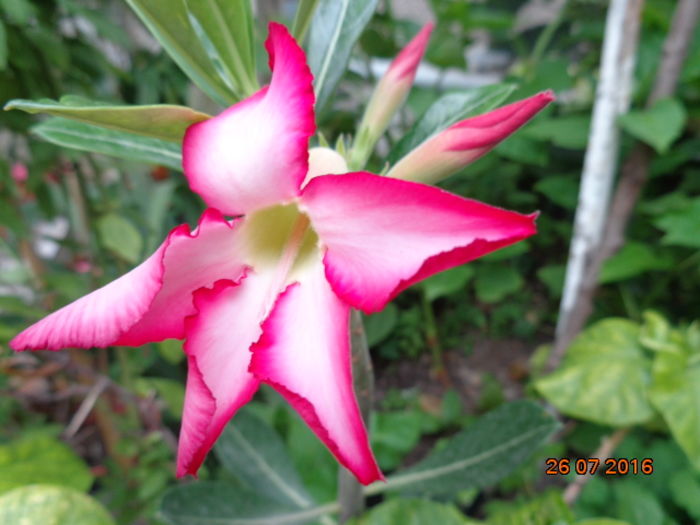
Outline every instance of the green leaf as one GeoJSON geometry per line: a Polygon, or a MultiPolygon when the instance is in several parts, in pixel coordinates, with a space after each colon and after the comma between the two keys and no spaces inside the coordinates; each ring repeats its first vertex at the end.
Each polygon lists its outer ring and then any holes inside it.
{"type": "Polygon", "coordinates": [[[653,249],[649,245],[632,241],[628,241],[619,252],[605,262],[600,275],[599,282],[604,284],[622,281],[655,270],[668,270],[673,266],[673,262],[672,258],[663,253],[653,249]]]}
{"type": "Polygon", "coordinates": [[[476,293],[479,300],[486,303],[494,303],[503,299],[508,295],[515,292],[521,288],[524,283],[523,279],[517,271],[508,266],[488,264],[480,266],[477,272],[475,282],[476,293]]]}
{"type": "Polygon", "coordinates": [[[622,427],[647,421],[654,415],[647,398],[650,381],[651,364],[639,342],[639,325],[627,320],[610,318],[596,323],[580,334],[571,344],[560,369],[536,382],[536,387],[545,398],[563,413],[584,420],[616,427],[622,427]]]}
{"type": "Polygon", "coordinates": [[[554,203],[568,210],[573,210],[577,207],[579,183],[577,176],[557,175],[549,175],[539,181],[534,185],[534,189],[545,196],[554,203]]]}
{"type": "Polygon", "coordinates": [[[451,438],[446,444],[412,467],[389,478],[386,484],[380,483],[372,485],[366,491],[371,494],[388,490],[411,494],[438,496],[453,495],[463,490],[491,485],[504,477],[530,456],[534,450],[552,434],[559,426],[556,420],[540,406],[530,401],[518,401],[503,405],[477,420],[471,425],[451,438]]]}
{"type": "Polygon", "coordinates": [[[185,0],[187,8],[198,24],[213,48],[216,60],[221,66],[225,77],[233,87],[239,98],[244,98],[254,93],[258,88],[256,77],[254,57],[254,28],[252,8],[249,0],[185,0]]]}
{"type": "Polygon", "coordinates": [[[674,438],[689,458],[696,468],[700,468],[700,353],[680,352],[658,352],[653,362],[653,383],[650,393],[650,397],[653,404],[659,411],[668,425],[674,438]]]}
{"type": "Polygon", "coordinates": [[[633,524],[656,525],[664,525],[666,517],[664,511],[660,503],[653,493],[649,491],[639,483],[631,480],[625,480],[613,486],[613,491],[615,495],[617,511],[615,514],[622,519],[633,524]]]}
{"type": "Polygon", "coordinates": [[[307,493],[287,453],[283,442],[275,430],[250,411],[243,410],[236,415],[235,422],[227,426],[215,445],[214,449],[217,457],[225,468],[257,493],[290,507],[302,509],[310,507],[313,503],[311,496],[307,493]]]}
{"type": "Polygon", "coordinates": [[[463,290],[466,284],[474,276],[474,269],[470,266],[463,265],[434,275],[421,282],[420,285],[427,300],[431,302],[441,298],[463,290]]]}
{"type": "Polygon", "coordinates": [[[631,135],[653,147],[660,154],[666,153],[671,145],[682,133],[687,117],[685,108],[680,101],[672,98],[668,98],[657,101],[650,109],[632,111],[620,117],[619,122],[622,128],[631,135]]]}
{"type": "Polygon", "coordinates": [[[81,525],[115,525],[114,521],[105,508],[96,500],[73,489],[42,484],[22,487],[0,496],[0,524],[81,525]]]}
{"type": "Polygon", "coordinates": [[[427,500],[397,498],[385,502],[372,508],[365,516],[351,521],[348,525],[402,525],[406,524],[415,525],[465,525],[465,518],[454,505],[438,503],[427,500]]]}
{"type": "Polygon", "coordinates": [[[357,40],[372,16],[378,0],[320,0],[312,21],[307,56],[309,66],[314,76],[314,85],[316,96],[316,109],[321,109],[326,105],[336,86],[345,71],[352,50],[357,40]]]}
{"type": "Polygon", "coordinates": [[[488,525],[538,524],[570,524],[573,520],[573,514],[563,499],[560,490],[550,490],[525,502],[510,502],[506,503],[494,502],[490,505],[493,510],[488,512],[488,525]]]}
{"type": "Polygon", "coordinates": [[[369,315],[363,316],[364,324],[368,347],[372,347],[386,339],[392,332],[396,326],[398,319],[398,308],[392,303],[388,303],[384,309],[379,312],[369,315]]]}
{"type": "Polygon", "coordinates": [[[543,143],[526,137],[521,135],[516,134],[509,137],[495,147],[494,151],[499,155],[507,159],[520,163],[528,164],[541,167],[547,166],[548,162],[548,147],[543,143]]]}
{"type": "Polygon", "coordinates": [[[172,364],[179,364],[186,357],[182,347],[182,342],[176,339],[167,339],[157,344],[158,352],[166,361],[172,364]]]}
{"type": "Polygon", "coordinates": [[[35,101],[20,99],[11,100],[5,105],[4,110],[18,109],[32,114],[45,113],[115,130],[152,137],[162,140],[180,143],[186,130],[190,125],[211,118],[207,115],[184,106],[168,105],[133,106],[102,105],[80,97],[66,96],[57,101],[43,99],[35,101]]]}
{"type": "MultiPolygon", "coordinates": [[[[46,483],[65,486],[81,491],[87,491],[92,484],[93,478],[88,468],[80,457],[75,454],[68,446],[52,437],[37,435],[22,438],[4,445],[0,445],[0,494],[4,493],[21,486],[36,483],[46,483]]],[[[0,523],[10,523],[1,519],[0,523]]]]}
{"type": "Polygon", "coordinates": [[[31,18],[36,14],[36,9],[32,3],[28,0],[0,0],[0,7],[11,23],[22,26],[27,24],[31,18]]]}
{"type": "Polygon", "coordinates": [[[397,467],[406,454],[414,448],[420,439],[423,422],[425,415],[415,411],[402,411],[400,412],[378,412],[372,414],[371,429],[371,445],[380,466],[383,470],[391,470],[397,467]]]}
{"type": "Polygon", "coordinates": [[[181,153],[179,145],[166,141],[144,137],[135,134],[106,129],[62,118],[54,117],[32,128],[32,132],[45,140],[57,145],[80,150],[99,153],[147,163],[166,166],[181,171],[181,153]]]}
{"type": "Polygon", "coordinates": [[[338,509],[335,504],[314,507],[307,509],[296,509],[239,486],[220,482],[199,482],[174,487],[165,493],[161,505],[160,513],[173,525],[304,525],[328,512],[338,509]]]}
{"type": "Polygon", "coordinates": [[[697,473],[690,469],[686,469],[675,473],[671,478],[670,483],[670,493],[672,498],[675,503],[687,511],[688,513],[696,522],[700,520],[700,480],[697,473]]]}
{"type": "Polygon", "coordinates": [[[590,125],[590,116],[573,115],[547,119],[538,119],[534,122],[523,128],[521,135],[535,140],[548,141],[559,147],[577,150],[583,150],[587,147],[590,125]]]}
{"type": "Polygon", "coordinates": [[[661,240],[663,244],[684,246],[692,248],[700,248],[700,198],[696,198],[689,202],[682,208],[677,210],[673,210],[663,215],[655,221],[655,225],[666,233],[661,240]]]}
{"type": "Polygon", "coordinates": [[[102,243],[105,247],[126,261],[133,264],[139,260],[143,246],[143,240],[141,235],[131,222],[123,217],[114,213],[108,213],[97,220],[96,227],[102,243]]]}
{"type": "Polygon", "coordinates": [[[293,23],[292,34],[298,43],[303,43],[319,0],[299,0],[293,23]]]}
{"type": "Polygon", "coordinates": [[[562,292],[564,282],[566,273],[566,265],[548,265],[550,266],[545,266],[538,269],[537,274],[538,279],[545,284],[550,294],[554,297],[560,297],[562,292]]]}
{"type": "Polygon", "coordinates": [[[165,378],[153,377],[137,377],[134,382],[134,387],[137,393],[145,397],[150,395],[154,392],[162,399],[171,416],[180,420],[184,405],[185,390],[182,382],[177,380],[165,378]]]}
{"type": "Polygon", "coordinates": [[[4,71],[7,66],[8,57],[7,34],[6,30],[5,25],[1,19],[0,22],[0,71],[4,71]]]}
{"type": "Polygon", "coordinates": [[[507,99],[514,89],[512,84],[498,84],[496,85],[480,87],[458,92],[445,94],[430,106],[428,110],[397,144],[391,151],[387,160],[390,164],[394,164],[426,140],[437,134],[453,124],[470,117],[490,111],[507,99]]]}
{"type": "Polygon", "coordinates": [[[235,95],[220,77],[198,38],[190,21],[184,0],[126,0],[131,7],[154,36],[187,76],[214,100],[223,105],[229,105],[237,101],[235,95]]]}

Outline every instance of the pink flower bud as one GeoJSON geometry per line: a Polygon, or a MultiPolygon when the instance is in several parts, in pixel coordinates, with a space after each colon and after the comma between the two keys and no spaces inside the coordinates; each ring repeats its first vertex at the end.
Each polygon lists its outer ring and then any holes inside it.
{"type": "Polygon", "coordinates": [[[488,113],[466,119],[453,125],[425,141],[397,162],[387,174],[391,177],[426,183],[434,183],[443,179],[477,159],[489,151],[527,122],[554,99],[552,91],[545,91],[528,98],[497,109],[488,113]]]}
{"type": "Polygon", "coordinates": [[[434,24],[428,23],[421,30],[404,48],[392,62],[384,75],[379,82],[369,102],[358,130],[357,140],[353,150],[352,167],[361,168],[368,158],[375,143],[387,127],[393,116],[405,100],[412,86],[418,66],[426,49],[434,24]]]}
{"type": "Polygon", "coordinates": [[[29,174],[27,166],[24,164],[19,162],[15,162],[11,167],[11,176],[15,182],[19,183],[23,183],[27,181],[29,174]]]}

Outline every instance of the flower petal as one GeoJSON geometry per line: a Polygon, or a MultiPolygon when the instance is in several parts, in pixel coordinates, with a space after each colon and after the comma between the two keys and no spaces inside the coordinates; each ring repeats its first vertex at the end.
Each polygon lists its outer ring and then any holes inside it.
{"type": "Polygon", "coordinates": [[[272,312],[263,325],[263,335],[253,347],[253,356],[250,369],[259,379],[272,385],[293,407],[342,464],[354,473],[361,483],[367,484],[378,479],[383,479],[369,446],[367,432],[362,420],[353,390],[349,342],[348,320],[349,308],[334,294],[325,278],[320,260],[306,271],[300,282],[291,285],[280,295],[272,312]]]}
{"type": "Polygon", "coordinates": [[[358,172],[342,175],[315,177],[305,188],[300,200],[326,252],[324,258],[327,277],[336,294],[347,303],[368,313],[381,310],[387,302],[408,286],[439,271],[461,264],[523,239],[535,233],[534,215],[522,215],[457,196],[431,186],[358,172]]]}
{"type": "Polygon", "coordinates": [[[292,198],[296,195],[308,168],[308,140],[315,130],[313,106],[314,100],[312,77],[302,50],[282,25],[271,23],[266,47],[270,57],[270,67],[273,71],[270,85],[215,117],[191,126],[186,133],[183,144],[183,168],[192,190],[200,194],[208,204],[230,215],[242,214],[292,198]]]}
{"type": "Polygon", "coordinates": [[[182,225],[172,230],[163,244],[146,261],[118,279],[58,310],[23,331],[9,343],[14,350],[39,349],[55,350],[67,347],[102,347],[114,344],[134,346],[171,337],[182,338],[184,334],[184,318],[193,313],[192,292],[203,286],[207,286],[224,277],[234,279],[241,275],[245,267],[241,259],[236,257],[236,236],[230,224],[216,210],[206,210],[196,230],[191,233],[188,226],[182,225]]]}
{"type": "Polygon", "coordinates": [[[251,270],[239,284],[228,280],[218,281],[212,289],[202,289],[193,294],[197,314],[187,319],[185,350],[188,356],[188,379],[177,461],[177,475],[196,474],[206,455],[237,410],[251,399],[258,387],[259,381],[248,370],[251,357],[250,347],[261,336],[262,300],[271,280],[265,275],[257,275],[251,270]]]}

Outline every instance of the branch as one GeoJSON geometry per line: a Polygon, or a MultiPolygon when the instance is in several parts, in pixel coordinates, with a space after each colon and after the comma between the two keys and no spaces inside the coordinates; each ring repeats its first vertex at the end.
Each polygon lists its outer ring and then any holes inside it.
{"type": "MultiPolygon", "coordinates": [[[[592,457],[600,460],[599,465],[604,465],[606,460],[610,458],[617,447],[629,432],[629,428],[620,428],[602,441],[600,447],[594,453],[592,457]]],[[[563,496],[564,501],[570,506],[576,501],[586,483],[594,476],[590,474],[586,474],[577,476],[574,481],[565,490],[563,496]]]]}
{"type": "MultiPolygon", "coordinates": [[[[556,343],[549,362],[550,369],[556,368],[570,342],[585,324],[593,309],[593,298],[597,290],[600,272],[604,262],[619,250],[623,244],[625,231],[649,174],[649,164],[653,153],[648,146],[638,143],[623,165],[619,182],[612,200],[609,216],[601,242],[587,266],[575,302],[569,311],[565,329],[558,333],[556,343]]],[[[679,0],[663,48],[662,57],[652,90],[647,101],[647,107],[653,105],[656,101],[673,95],[678,83],[682,67],[686,57],[700,13],[700,0],[679,0]]]]}

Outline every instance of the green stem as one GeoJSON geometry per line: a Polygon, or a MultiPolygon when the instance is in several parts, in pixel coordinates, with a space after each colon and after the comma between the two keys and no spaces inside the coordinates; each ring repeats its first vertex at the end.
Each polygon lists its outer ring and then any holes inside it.
{"type": "MultiPolygon", "coordinates": [[[[372,365],[360,311],[352,310],[350,320],[351,344],[351,354],[354,389],[363,419],[368,427],[374,391],[374,379],[372,365]]],[[[341,523],[360,514],[364,509],[365,504],[364,497],[364,488],[349,471],[341,467],[339,471],[338,482],[338,500],[341,523]]]]}
{"type": "Polygon", "coordinates": [[[433,365],[435,372],[440,373],[445,371],[445,367],[442,346],[440,340],[436,322],[431,302],[428,299],[425,294],[422,294],[422,304],[426,326],[425,331],[426,343],[431,352],[433,359],[433,365]]]}
{"type": "Polygon", "coordinates": [[[564,14],[568,5],[568,0],[567,0],[561,8],[558,14],[543,30],[540,34],[533,49],[530,59],[530,74],[533,75],[537,65],[540,61],[545,51],[551,42],[552,38],[564,19],[564,14]]]}

